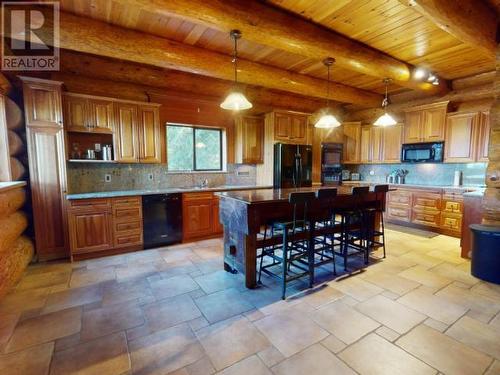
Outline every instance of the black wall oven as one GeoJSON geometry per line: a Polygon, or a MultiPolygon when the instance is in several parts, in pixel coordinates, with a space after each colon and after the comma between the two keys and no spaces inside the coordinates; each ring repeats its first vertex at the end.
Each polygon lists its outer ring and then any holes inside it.
{"type": "Polygon", "coordinates": [[[443,142],[436,143],[425,143],[407,144],[403,144],[402,147],[401,161],[405,163],[438,163],[443,162],[443,142]]]}

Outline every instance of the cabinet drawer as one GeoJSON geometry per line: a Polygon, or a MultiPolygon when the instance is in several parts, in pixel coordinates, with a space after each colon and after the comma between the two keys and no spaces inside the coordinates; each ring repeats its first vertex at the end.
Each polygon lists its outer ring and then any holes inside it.
{"type": "Polygon", "coordinates": [[[113,217],[116,223],[117,222],[130,221],[134,220],[135,221],[139,220],[139,222],[142,218],[142,211],[141,207],[131,207],[127,208],[114,208],[113,211],[113,217]]]}
{"type": "Polygon", "coordinates": [[[131,234],[116,236],[114,241],[115,247],[130,246],[137,245],[141,245],[143,242],[142,236],[141,232],[136,234],[131,234]]]}
{"type": "Polygon", "coordinates": [[[413,195],[413,208],[424,209],[440,210],[441,202],[441,198],[440,194],[432,193],[419,193],[413,195]]]}
{"type": "Polygon", "coordinates": [[[463,211],[463,202],[452,201],[448,200],[443,200],[442,209],[443,212],[461,214],[463,211]]]}
{"type": "Polygon", "coordinates": [[[397,206],[390,205],[387,209],[387,214],[389,219],[391,219],[409,222],[410,220],[410,208],[408,207],[401,206],[397,206]]]}
{"type": "Polygon", "coordinates": [[[183,199],[184,201],[201,200],[212,199],[214,195],[213,194],[212,192],[201,192],[197,193],[184,193],[183,195],[183,199]]]}
{"type": "Polygon", "coordinates": [[[142,228],[142,222],[140,221],[126,221],[124,222],[115,222],[114,225],[114,229],[115,233],[126,232],[134,231],[134,233],[136,232],[140,232],[142,228]]]}
{"type": "Polygon", "coordinates": [[[441,226],[442,228],[451,230],[459,232],[461,231],[462,221],[462,215],[455,214],[447,214],[443,213],[441,216],[441,226]]]}
{"type": "Polygon", "coordinates": [[[140,196],[136,196],[130,197],[131,196],[127,197],[121,197],[113,198],[113,208],[118,207],[116,208],[123,206],[128,207],[133,206],[137,206],[142,204],[142,199],[140,196]]]}
{"type": "Polygon", "coordinates": [[[419,210],[413,209],[412,214],[411,222],[416,224],[420,224],[435,227],[440,227],[440,217],[441,215],[439,211],[425,210],[427,209],[419,210]]]}
{"type": "Polygon", "coordinates": [[[406,205],[410,205],[411,203],[412,193],[408,191],[395,191],[389,193],[389,202],[392,203],[402,204],[406,205]]]}
{"type": "Polygon", "coordinates": [[[109,199],[104,198],[92,199],[88,199],[70,200],[70,206],[71,210],[82,210],[91,209],[97,211],[107,211],[111,209],[111,203],[109,199]]]}

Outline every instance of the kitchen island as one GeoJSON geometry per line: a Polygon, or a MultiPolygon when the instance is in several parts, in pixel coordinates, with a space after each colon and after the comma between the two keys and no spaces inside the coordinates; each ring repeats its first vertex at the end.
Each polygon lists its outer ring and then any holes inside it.
{"type": "MultiPolygon", "coordinates": [[[[224,268],[228,271],[238,271],[244,273],[246,288],[252,288],[256,287],[256,265],[257,249],[262,246],[262,240],[258,236],[262,226],[273,220],[281,220],[291,217],[293,207],[287,202],[291,192],[315,192],[323,187],[308,187],[295,189],[269,189],[223,192],[218,194],[220,198],[220,221],[224,227],[224,268]]],[[[338,195],[333,204],[336,208],[349,208],[360,202],[352,194],[352,186],[338,186],[338,195]]],[[[316,200],[309,209],[312,218],[323,218],[328,216],[330,209],[316,200]]],[[[371,192],[362,198],[364,202],[375,202],[382,199],[381,204],[385,204],[385,194],[371,192]]]]}

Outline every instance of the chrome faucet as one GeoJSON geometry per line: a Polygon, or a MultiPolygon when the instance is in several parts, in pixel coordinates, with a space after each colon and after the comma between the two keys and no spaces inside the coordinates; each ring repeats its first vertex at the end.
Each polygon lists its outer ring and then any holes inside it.
{"type": "Polygon", "coordinates": [[[205,179],[201,182],[200,187],[203,188],[207,188],[208,186],[208,179],[205,179]]]}

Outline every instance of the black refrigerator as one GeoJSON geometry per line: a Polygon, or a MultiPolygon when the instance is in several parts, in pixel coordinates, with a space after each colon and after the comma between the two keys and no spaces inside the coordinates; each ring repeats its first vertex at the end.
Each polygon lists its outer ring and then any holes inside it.
{"type": "Polygon", "coordinates": [[[308,187],[312,186],[312,146],[306,145],[299,145],[278,143],[274,145],[274,188],[289,188],[308,187]]]}

